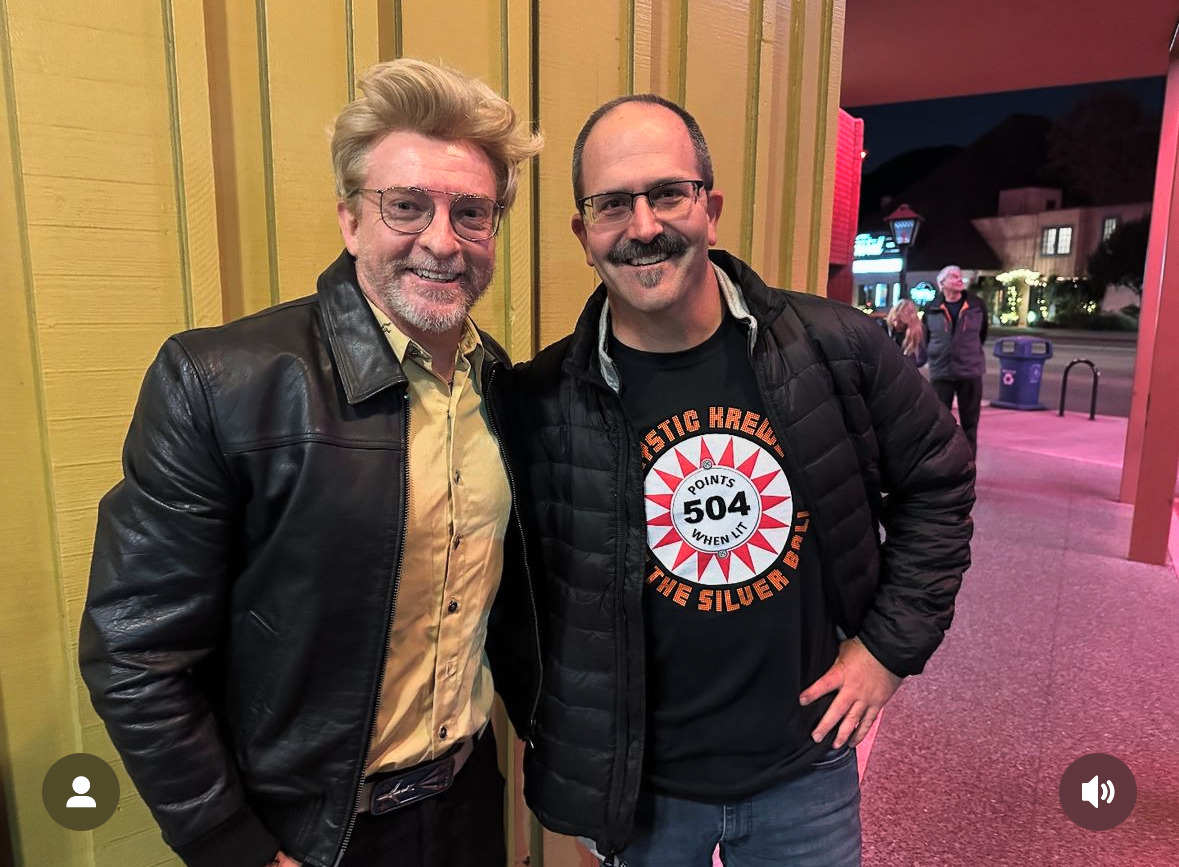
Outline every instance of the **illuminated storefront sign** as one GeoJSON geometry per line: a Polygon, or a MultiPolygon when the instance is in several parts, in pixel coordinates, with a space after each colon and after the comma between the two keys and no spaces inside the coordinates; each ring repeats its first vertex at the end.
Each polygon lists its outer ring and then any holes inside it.
{"type": "Polygon", "coordinates": [[[897,257],[857,260],[852,263],[852,274],[900,274],[902,267],[902,259],[897,257]]]}

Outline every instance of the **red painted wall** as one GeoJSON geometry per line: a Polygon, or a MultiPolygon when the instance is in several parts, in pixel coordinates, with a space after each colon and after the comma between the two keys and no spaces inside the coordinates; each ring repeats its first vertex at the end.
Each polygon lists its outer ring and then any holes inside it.
{"type": "Polygon", "coordinates": [[[851,304],[854,287],[851,270],[854,242],[857,231],[862,166],[863,122],[840,109],[838,120],[838,132],[836,148],[833,212],[827,296],[851,304]]]}

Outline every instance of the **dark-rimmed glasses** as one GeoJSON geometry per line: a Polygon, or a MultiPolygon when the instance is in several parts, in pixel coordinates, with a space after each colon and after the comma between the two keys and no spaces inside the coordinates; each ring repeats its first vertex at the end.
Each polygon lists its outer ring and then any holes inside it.
{"type": "Polygon", "coordinates": [[[490,240],[497,233],[503,208],[499,203],[484,197],[416,187],[391,186],[381,189],[357,188],[349,196],[367,192],[379,195],[379,213],[386,226],[400,234],[420,234],[430,225],[435,213],[433,194],[450,197],[449,216],[451,227],[457,237],[474,242],[490,240]]]}
{"type": "Polygon", "coordinates": [[[608,192],[584,197],[576,201],[581,217],[591,225],[617,224],[627,222],[633,216],[635,200],[639,197],[646,198],[654,214],[661,219],[674,219],[684,216],[697,199],[700,191],[704,186],[704,180],[668,181],[641,192],[608,192]]]}

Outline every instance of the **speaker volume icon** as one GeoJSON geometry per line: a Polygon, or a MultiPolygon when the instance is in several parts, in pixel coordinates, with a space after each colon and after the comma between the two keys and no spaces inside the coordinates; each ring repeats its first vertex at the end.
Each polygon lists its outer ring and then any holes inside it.
{"type": "MultiPolygon", "coordinates": [[[[1090,781],[1081,783],[1081,796],[1083,801],[1087,801],[1095,808],[1099,806],[1099,776],[1094,776],[1090,781]]],[[[1112,780],[1100,783],[1100,800],[1110,804],[1114,798],[1114,788],[1112,780]]]]}

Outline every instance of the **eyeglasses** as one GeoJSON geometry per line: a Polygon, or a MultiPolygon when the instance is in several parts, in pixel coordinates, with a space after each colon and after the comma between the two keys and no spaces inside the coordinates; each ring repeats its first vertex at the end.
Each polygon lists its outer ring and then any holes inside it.
{"type": "Polygon", "coordinates": [[[423,188],[394,186],[381,189],[357,188],[349,196],[367,193],[379,194],[379,207],[382,220],[393,231],[403,234],[420,234],[431,224],[436,209],[432,194],[450,197],[449,220],[455,235],[462,239],[475,242],[488,240],[496,235],[503,209],[499,203],[484,197],[423,188]]]}
{"type": "Polygon", "coordinates": [[[705,182],[701,180],[682,180],[663,183],[642,192],[611,192],[592,195],[579,199],[576,203],[583,219],[591,225],[614,224],[627,222],[633,216],[635,199],[645,197],[655,215],[662,219],[673,219],[683,216],[696,201],[705,182]]]}

